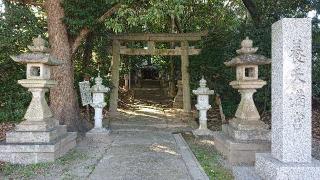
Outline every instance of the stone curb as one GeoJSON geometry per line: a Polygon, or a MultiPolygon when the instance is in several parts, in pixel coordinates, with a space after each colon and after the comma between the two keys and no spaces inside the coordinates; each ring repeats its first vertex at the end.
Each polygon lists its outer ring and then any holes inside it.
{"type": "Polygon", "coordinates": [[[192,152],[186,141],[184,139],[181,134],[173,134],[174,137],[177,145],[179,149],[183,159],[189,172],[192,179],[197,180],[209,180],[209,178],[192,152]]]}

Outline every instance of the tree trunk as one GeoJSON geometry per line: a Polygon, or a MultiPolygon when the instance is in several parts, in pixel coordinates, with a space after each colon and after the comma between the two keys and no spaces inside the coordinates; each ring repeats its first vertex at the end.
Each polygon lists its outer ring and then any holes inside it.
{"type": "Polygon", "coordinates": [[[243,3],[247,9],[255,25],[259,25],[260,21],[260,17],[258,11],[258,10],[254,2],[255,1],[249,0],[242,0],[243,3]]]}
{"type": "Polygon", "coordinates": [[[81,67],[82,71],[82,74],[85,75],[85,73],[84,73],[86,70],[90,65],[92,57],[93,47],[94,34],[91,31],[87,36],[85,40],[84,45],[82,61],[82,69],[81,67]]]}
{"type": "Polygon", "coordinates": [[[67,28],[62,21],[64,16],[64,11],[61,5],[61,0],[47,0],[46,8],[48,17],[47,22],[48,22],[48,26],[49,42],[51,46],[51,51],[52,55],[63,61],[63,65],[53,68],[53,79],[57,81],[58,85],[51,89],[50,96],[50,105],[55,117],[59,120],[61,124],[67,125],[69,131],[83,131],[85,130],[83,122],[81,122],[79,110],[79,106],[77,101],[76,92],[74,88],[74,72],[73,63],[71,59],[71,49],[68,37],[67,28]]]}

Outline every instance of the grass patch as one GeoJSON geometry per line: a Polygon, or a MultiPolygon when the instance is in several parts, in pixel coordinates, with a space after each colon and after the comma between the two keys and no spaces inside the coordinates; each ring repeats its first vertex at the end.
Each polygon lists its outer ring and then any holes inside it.
{"type": "Polygon", "coordinates": [[[56,163],[62,165],[66,165],[70,164],[76,160],[81,160],[87,158],[87,155],[81,152],[74,150],[71,151],[66,155],[58,159],[56,163]]]}
{"type": "Polygon", "coordinates": [[[219,161],[221,157],[218,152],[214,149],[214,144],[212,140],[213,139],[199,138],[195,138],[193,135],[189,134],[183,134],[184,139],[186,140],[192,151],[203,168],[204,170],[211,180],[233,180],[234,178],[231,172],[227,169],[222,166],[219,161]]]}
{"type": "Polygon", "coordinates": [[[5,164],[1,166],[0,170],[1,170],[5,177],[15,178],[24,179],[28,179],[38,174],[42,174],[46,172],[46,170],[53,164],[51,163],[40,163],[29,165],[22,165],[5,163],[5,164]]]}
{"type": "Polygon", "coordinates": [[[3,163],[0,167],[0,172],[6,177],[4,178],[13,179],[31,179],[36,176],[45,174],[51,168],[53,168],[57,166],[63,166],[71,164],[75,161],[78,160],[84,159],[87,157],[86,154],[80,152],[75,150],[73,150],[69,152],[69,153],[53,162],[54,163],[40,163],[28,165],[21,165],[17,164],[3,163]]]}

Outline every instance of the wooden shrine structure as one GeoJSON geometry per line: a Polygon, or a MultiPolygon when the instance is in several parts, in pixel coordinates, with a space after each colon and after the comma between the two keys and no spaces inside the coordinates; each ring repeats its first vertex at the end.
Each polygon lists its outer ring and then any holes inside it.
{"type": "Polygon", "coordinates": [[[189,79],[190,79],[188,70],[189,62],[189,55],[198,55],[201,51],[201,49],[197,49],[189,46],[189,42],[200,41],[202,37],[207,35],[208,33],[206,30],[205,32],[191,33],[181,33],[177,34],[169,33],[138,33],[120,34],[111,36],[112,42],[112,51],[111,74],[111,79],[113,86],[110,97],[110,106],[109,110],[111,116],[117,114],[118,101],[119,79],[119,71],[120,65],[121,55],[150,55],[173,56],[181,56],[181,68],[183,87],[183,112],[187,113],[191,113],[191,101],[189,79]],[[180,43],[180,47],[177,47],[173,49],[157,49],[155,45],[161,42],[176,43],[180,43]],[[129,48],[122,45],[127,42],[147,42],[147,48],[129,48]]]}

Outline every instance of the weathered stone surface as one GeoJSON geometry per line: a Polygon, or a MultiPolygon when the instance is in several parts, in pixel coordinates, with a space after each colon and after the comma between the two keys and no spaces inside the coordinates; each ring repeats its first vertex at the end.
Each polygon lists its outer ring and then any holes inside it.
{"type": "Polygon", "coordinates": [[[257,154],[256,159],[255,170],[263,179],[270,180],[296,179],[299,180],[315,180],[319,179],[320,175],[320,161],[314,159],[310,162],[308,163],[299,163],[291,162],[287,163],[279,160],[275,158],[269,153],[267,154],[257,154]]]}
{"type": "Polygon", "coordinates": [[[208,179],[199,168],[192,157],[191,151],[187,150],[185,144],[181,143],[181,139],[176,139],[171,133],[149,132],[119,132],[114,138],[111,146],[101,159],[87,179],[100,179],[103,177],[110,180],[123,179],[148,179],[152,180],[175,179],[179,180],[200,179],[208,179]],[[190,160],[194,161],[190,165],[190,160]]]}
{"type": "Polygon", "coordinates": [[[76,146],[76,141],[77,133],[68,133],[67,135],[49,143],[42,143],[44,144],[36,143],[31,143],[27,144],[15,143],[10,144],[2,142],[0,145],[0,159],[4,161],[13,163],[14,164],[28,164],[44,162],[53,162],[55,159],[60,157],[67,153],[70,150],[76,146]]]}
{"type": "Polygon", "coordinates": [[[67,132],[66,126],[57,126],[57,127],[53,129],[50,131],[15,131],[7,132],[6,135],[6,142],[9,143],[47,143],[51,142],[57,138],[66,134],[67,132]]]}
{"type": "Polygon", "coordinates": [[[311,24],[310,19],[289,19],[285,18],[272,25],[272,56],[273,61],[272,66],[272,156],[284,162],[311,162],[311,24]]]}
{"type": "Polygon", "coordinates": [[[221,132],[216,132],[214,133],[215,141],[215,147],[226,159],[231,165],[240,165],[238,164],[254,165],[255,159],[255,153],[258,152],[262,153],[263,152],[269,152],[270,150],[270,141],[263,141],[259,140],[251,141],[244,141],[236,140],[225,134],[221,132]]]}
{"type": "Polygon", "coordinates": [[[258,175],[257,174],[254,169],[254,166],[236,166],[232,168],[232,172],[235,180],[262,180],[262,178],[258,175]]]}
{"type": "Polygon", "coordinates": [[[16,131],[49,131],[55,128],[59,125],[59,121],[54,118],[48,118],[41,121],[24,121],[18,124],[15,128],[16,131]]]}
{"type": "Polygon", "coordinates": [[[266,130],[270,127],[269,126],[260,120],[252,120],[250,121],[246,119],[242,119],[234,118],[233,119],[229,121],[229,125],[238,130],[249,130],[247,131],[256,130],[266,130]]]}
{"type": "Polygon", "coordinates": [[[199,112],[199,127],[198,129],[193,131],[193,134],[200,136],[207,135],[212,135],[212,131],[207,128],[207,112],[211,107],[211,105],[209,103],[209,95],[215,94],[214,93],[214,91],[208,89],[210,88],[206,87],[206,81],[203,76],[202,79],[200,81],[200,86],[197,90],[193,90],[193,93],[197,95],[197,103],[195,106],[199,112]]]}
{"type": "Polygon", "coordinates": [[[18,83],[27,88],[32,94],[32,99],[24,117],[24,121],[19,124],[15,129],[15,130],[6,134],[6,141],[0,143],[0,160],[20,164],[29,164],[43,162],[49,162],[65,154],[71,149],[75,147],[77,134],[75,133],[67,133],[66,126],[60,126],[58,121],[54,118],[45,98],[45,93],[49,91],[50,88],[57,84],[56,82],[50,79],[50,66],[55,66],[60,64],[61,62],[51,58],[49,54],[44,54],[48,50],[45,46],[44,40],[39,37],[33,40],[34,46],[28,46],[34,52],[30,54],[26,54],[16,57],[12,57],[16,62],[27,63],[27,79],[19,80],[18,83]]]}
{"type": "Polygon", "coordinates": [[[301,18],[285,18],[272,25],[272,94],[272,139],[271,154],[256,154],[256,161],[255,170],[263,179],[319,179],[320,175],[320,162],[311,158],[311,144],[312,140],[311,127],[311,77],[312,37],[311,30],[312,28],[311,19],[301,18]]]}
{"type": "Polygon", "coordinates": [[[92,97],[92,101],[90,104],[94,109],[95,110],[94,119],[94,127],[91,131],[91,133],[96,133],[100,132],[105,134],[108,130],[104,128],[103,127],[102,121],[103,119],[103,109],[106,105],[105,98],[104,99],[105,95],[103,94],[109,92],[110,89],[109,88],[102,85],[102,77],[101,79],[100,74],[99,72],[98,77],[95,78],[95,85],[91,87],[92,97]]]}
{"type": "Polygon", "coordinates": [[[85,138],[92,140],[90,141],[99,142],[104,142],[105,137],[109,135],[110,134],[110,130],[103,128],[99,128],[95,129],[96,128],[92,129],[88,132],[87,132],[85,136],[87,137],[85,138]]]}
{"type": "Polygon", "coordinates": [[[236,66],[236,74],[237,72],[236,80],[231,82],[230,84],[233,88],[238,89],[238,91],[241,95],[241,99],[234,118],[230,121],[228,125],[223,125],[222,132],[217,133],[214,135],[215,141],[215,146],[219,152],[220,152],[225,156],[229,163],[234,165],[243,164],[253,165],[255,160],[254,156],[256,152],[266,152],[270,151],[270,136],[268,126],[260,120],[260,116],[253,99],[253,95],[258,88],[262,88],[266,83],[265,81],[258,79],[258,65],[270,63],[270,59],[260,55],[255,54],[258,49],[253,47],[253,43],[248,37],[245,41],[244,39],[241,44],[242,48],[236,51],[240,55],[230,61],[225,63],[228,66],[236,66]]]}
{"type": "Polygon", "coordinates": [[[232,127],[234,126],[226,125],[222,125],[222,132],[227,135],[233,138],[234,139],[246,141],[245,140],[251,141],[255,140],[270,141],[270,131],[266,129],[252,130],[243,130],[232,127]]]}

